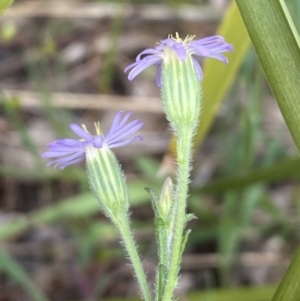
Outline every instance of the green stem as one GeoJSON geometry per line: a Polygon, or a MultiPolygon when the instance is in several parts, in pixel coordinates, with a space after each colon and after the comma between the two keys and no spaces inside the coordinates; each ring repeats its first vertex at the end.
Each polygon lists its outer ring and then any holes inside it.
{"type": "Polygon", "coordinates": [[[125,246],[127,252],[132,263],[136,276],[138,282],[144,299],[146,301],[152,301],[152,297],[149,288],[148,284],[143,267],[142,266],[135,242],[132,234],[127,216],[122,216],[122,217],[115,221],[114,221],[120,233],[125,246]]]}
{"type": "Polygon", "coordinates": [[[177,205],[175,217],[176,222],[174,228],[174,234],[172,246],[172,251],[169,266],[168,276],[166,280],[164,293],[162,301],[171,301],[175,287],[176,287],[178,279],[178,274],[181,260],[182,252],[181,247],[184,229],[186,221],[186,207],[188,192],[189,175],[190,167],[189,169],[191,158],[192,142],[193,132],[193,128],[187,128],[178,132],[177,141],[177,156],[178,172],[177,181],[178,189],[176,199],[177,205]]]}
{"type": "Polygon", "coordinates": [[[165,278],[167,274],[168,260],[167,251],[168,245],[167,228],[166,224],[159,224],[158,222],[156,226],[157,236],[158,253],[159,263],[157,268],[156,291],[156,296],[155,300],[157,301],[161,301],[162,299],[164,289],[165,279],[165,278]]]}

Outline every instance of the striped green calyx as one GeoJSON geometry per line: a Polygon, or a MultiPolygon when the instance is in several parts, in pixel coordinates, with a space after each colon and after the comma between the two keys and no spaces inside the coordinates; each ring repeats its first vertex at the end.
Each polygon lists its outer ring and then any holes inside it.
{"type": "MultiPolygon", "coordinates": [[[[164,57],[162,67],[162,85],[161,89],[162,95],[162,99],[167,118],[175,130],[177,132],[184,127],[185,128],[190,127],[194,128],[197,125],[201,106],[201,87],[196,69],[192,57],[188,52],[185,59],[181,60],[172,48],[165,48],[164,53],[164,57]]],[[[183,41],[177,37],[177,39],[185,43],[185,41],[183,41]]],[[[185,40],[189,41],[188,38],[185,40]]]]}
{"type": "Polygon", "coordinates": [[[90,186],[93,193],[95,195],[106,215],[112,219],[116,218],[120,214],[127,213],[129,207],[127,186],[126,185],[124,175],[114,154],[104,145],[102,148],[97,149],[92,146],[88,147],[86,152],[87,172],[90,186]]]}

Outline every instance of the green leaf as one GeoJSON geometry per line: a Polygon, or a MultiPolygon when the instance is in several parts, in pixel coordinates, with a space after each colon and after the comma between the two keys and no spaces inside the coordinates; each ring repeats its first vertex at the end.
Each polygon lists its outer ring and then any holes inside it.
{"type": "Polygon", "coordinates": [[[184,234],[182,239],[181,248],[181,253],[182,255],[185,249],[186,244],[188,240],[189,235],[191,232],[191,231],[189,228],[184,234]]]}
{"type": "Polygon", "coordinates": [[[2,250],[0,250],[0,270],[8,275],[13,280],[20,284],[27,290],[29,296],[30,295],[31,296],[33,300],[42,301],[46,301],[48,300],[42,293],[31,281],[26,273],[20,265],[11,257],[5,252],[2,250]]]}
{"type": "Polygon", "coordinates": [[[145,187],[144,189],[147,191],[150,197],[150,198],[152,205],[155,215],[155,216],[159,216],[159,214],[157,206],[158,200],[158,196],[155,189],[152,187],[145,187]]]}
{"type": "Polygon", "coordinates": [[[2,15],[5,11],[14,1],[15,0],[1,0],[0,3],[0,15],[2,15]]]}
{"type": "Polygon", "coordinates": [[[226,191],[247,188],[247,187],[257,183],[271,183],[285,179],[299,178],[300,172],[300,158],[291,158],[264,168],[257,169],[249,172],[249,173],[242,176],[238,176],[222,180],[217,180],[210,184],[208,184],[199,189],[192,188],[191,191],[194,195],[200,192],[207,193],[222,193],[226,191]]]}
{"type": "Polygon", "coordinates": [[[238,6],[258,57],[270,86],[280,108],[281,112],[290,131],[299,153],[300,149],[300,87],[299,83],[300,73],[300,51],[298,42],[299,38],[286,8],[282,1],[267,0],[263,1],[259,0],[246,1],[242,0],[236,0],[238,6]]]}
{"type": "Polygon", "coordinates": [[[168,272],[166,267],[164,265],[160,264],[159,265],[158,270],[158,274],[157,291],[157,301],[161,301],[162,295],[163,297],[163,292],[165,280],[167,273],[168,272]]]}
{"type": "Polygon", "coordinates": [[[217,32],[218,35],[223,35],[227,42],[234,45],[234,52],[226,54],[230,63],[224,64],[216,60],[210,59],[206,59],[204,63],[203,70],[204,75],[202,84],[203,94],[203,105],[198,130],[195,139],[196,147],[201,143],[213,120],[221,102],[224,98],[231,86],[235,78],[239,68],[250,45],[250,40],[238,10],[233,0],[217,32]]]}
{"type": "Polygon", "coordinates": [[[299,248],[294,256],[292,261],[285,275],[277,289],[272,299],[272,301],[297,301],[299,300],[300,292],[300,283],[299,279],[300,263],[300,248],[299,248]]]}
{"type": "Polygon", "coordinates": [[[185,219],[186,217],[186,223],[187,223],[192,220],[195,219],[196,219],[198,218],[194,215],[196,214],[191,213],[187,213],[185,219]]]}

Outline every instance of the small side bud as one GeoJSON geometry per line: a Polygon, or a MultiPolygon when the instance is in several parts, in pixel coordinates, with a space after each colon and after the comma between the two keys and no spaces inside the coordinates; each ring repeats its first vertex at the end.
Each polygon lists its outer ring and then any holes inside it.
{"type": "Polygon", "coordinates": [[[173,185],[172,181],[170,177],[167,177],[165,181],[159,198],[157,201],[156,207],[158,212],[159,217],[163,219],[165,221],[167,221],[170,214],[173,202],[173,185]]]}
{"type": "Polygon", "coordinates": [[[92,146],[88,146],[86,153],[87,170],[89,182],[92,191],[100,203],[102,208],[107,216],[113,219],[115,217],[120,213],[126,213],[129,207],[127,186],[126,185],[124,176],[119,164],[114,154],[104,145],[102,148],[97,149],[92,146]]]}

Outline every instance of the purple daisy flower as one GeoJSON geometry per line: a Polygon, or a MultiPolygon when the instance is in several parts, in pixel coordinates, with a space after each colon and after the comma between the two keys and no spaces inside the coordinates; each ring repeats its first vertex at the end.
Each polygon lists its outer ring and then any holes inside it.
{"type": "MultiPolygon", "coordinates": [[[[233,51],[233,46],[227,43],[223,37],[217,35],[197,40],[193,40],[194,37],[189,36],[184,40],[180,39],[177,33],[176,38],[172,37],[161,41],[159,45],[154,48],[149,48],[141,52],[136,58],[136,62],[126,67],[125,72],[131,69],[127,78],[131,81],[140,73],[147,68],[153,65],[158,66],[156,74],[156,81],[158,86],[161,87],[161,70],[164,58],[164,53],[166,49],[172,49],[180,60],[183,61],[189,56],[201,56],[214,58],[226,63],[228,62],[227,58],[221,53],[233,51]]],[[[202,80],[203,76],[201,67],[198,61],[193,57],[193,61],[200,81],[202,80]]]]}
{"type": "Polygon", "coordinates": [[[57,158],[57,159],[50,161],[47,166],[54,164],[62,169],[69,165],[79,163],[85,159],[86,147],[93,146],[96,148],[102,148],[104,145],[110,149],[124,146],[138,140],[142,140],[141,136],[130,137],[144,125],[140,120],[135,120],[128,123],[127,122],[132,113],[127,113],[122,120],[122,110],[116,114],[113,123],[109,131],[105,134],[101,134],[99,123],[95,124],[96,131],[97,135],[93,136],[86,130],[85,125],[81,127],[75,124],[70,125],[71,130],[81,138],[80,140],[70,139],[69,138],[59,139],[49,144],[48,143],[49,150],[42,154],[42,158],[57,158]]]}

